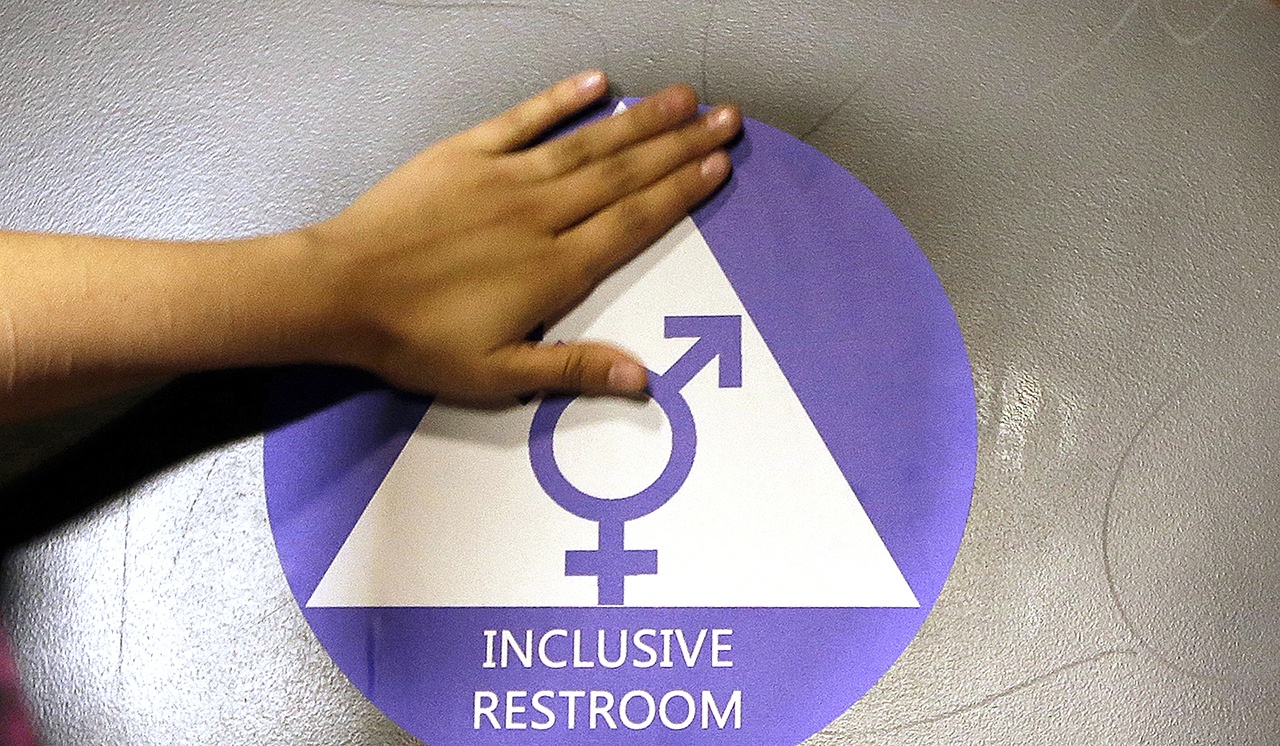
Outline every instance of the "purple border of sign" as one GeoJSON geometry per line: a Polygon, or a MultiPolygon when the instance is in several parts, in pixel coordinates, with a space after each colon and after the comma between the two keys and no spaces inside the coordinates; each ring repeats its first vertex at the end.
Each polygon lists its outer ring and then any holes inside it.
{"type": "MultiPolygon", "coordinates": [[[[693,215],[701,231],[918,599],[920,609],[738,609],[737,644],[752,657],[725,682],[753,687],[775,715],[750,735],[701,733],[700,743],[797,743],[823,727],[861,696],[899,656],[935,602],[953,563],[967,518],[975,471],[976,415],[968,360],[952,309],[927,260],[892,212],[848,172],[809,146],[760,122],[746,120],[743,140],[732,151],[735,174],[725,189],[693,215]],[[797,651],[812,650],[811,659],[797,658],[797,651]]],[[[365,376],[344,371],[305,369],[282,373],[272,421],[286,422],[267,434],[264,457],[269,516],[285,574],[299,605],[304,605],[429,405],[429,400],[387,390],[365,376]]],[[[522,673],[507,671],[501,681],[474,672],[463,631],[485,626],[560,626],[565,612],[553,609],[303,609],[323,646],[354,684],[392,718],[419,738],[442,738],[452,708],[471,707],[440,692],[469,694],[475,686],[510,686],[522,673]],[[439,673],[431,683],[433,702],[415,688],[423,670],[439,673]]],[[[713,624],[725,610],[657,609],[646,613],[675,625],[713,624]]],[[[582,627],[625,625],[627,609],[573,610],[582,627]]],[[[605,735],[585,732],[572,737],[543,734],[542,743],[593,743],[605,735]]],[[[609,732],[609,742],[653,742],[653,732],[609,732]]],[[[682,681],[676,672],[664,674],[673,686],[682,681]]],[[[539,735],[524,730],[519,738],[537,741],[539,735]]]]}

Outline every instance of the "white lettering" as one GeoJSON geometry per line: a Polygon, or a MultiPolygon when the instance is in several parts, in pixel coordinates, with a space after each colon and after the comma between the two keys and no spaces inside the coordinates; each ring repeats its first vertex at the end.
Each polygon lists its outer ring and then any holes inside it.
{"type": "Polygon", "coordinates": [[[614,660],[609,660],[606,654],[606,643],[607,633],[603,630],[598,631],[597,658],[603,667],[612,669],[621,667],[626,662],[627,650],[627,630],[622,629],[619,635],[619,650],[618,657],[614,660]]]}
{"type": "Polygon", "coordinates": [[[502,630],[502,641],[501,664],[504,669],[508,667],[508,653],[513,652],[524,668],[531,668],[533,664],[533,631],[527,629],[523,648],[513,633],[507,630],[502,630]]]}
{"type": "Polygon", "coordinates": [[[733,629],[715,629],[712,633],[712,667],[733,667],[733,662],[720,656],[722,652],[726,653],[732,651],[732,646],[728,641],[722,642],[722,637],[727,638],[733,634],[733,629]]]}
{"type": "Polygon", "coordinates": [[[657,650],[641,640],[646,637],[653,637],[657,635],[657,631],[653,629],[643,629],[636,632],[633,640],[635,647],[646,652],[648,656],[647,660],[643,661],[637,659],[633,659],[632,663],[634,667],[641,668],[647,668],[656,664],[658,660],[657,650]]]}
{"type": "Polygon", "coordinates": [[[547,697],[555,697],[555,692],[548,690],[543,690],[538,692],[533,696],[532,701],[533,707],[539,712],[544,715],[546,719],[540,722],[530,722],[531,727],[536,730],[545,730],[553,727],[556,721],[555,712],[542,704],[542,700],[547,697]]]}
{"type": "Polygon", "coordinates": [[[567,666],[567,660],[553,660],[549,658],[546,649],[548,641],[554,637],[563,637],[568,638],[568,634],[567,630],[559,629],[555,629],[544,633],[539,641],[538,650],[539,659],[543,665],[549,668],[563,668],[567,666]]]}
{"type": "Polygon", "coordinates": [[[692,652],[688,649],[683,628],[676,630],[677,640],[681,649],[682,655],[687,667],[694,668],[699,655],[707,633],[707,629],[701,629],[698,635],[692,652]]]}
{"type": "Polygon", "coordinates": [[[617,669],[628,665],[640,669],[655,667],[674,668],[678,659],[689,669],[707,667],[701,653],[709,649],[710,668],[734,667],[731,657],[733,628],[705,628],[690,630],[679,628],[660,629],[648,628],[631,631],[627,629],[556,629],[540,632],[533,630],[487,630],[483,631],[485,652],[482,667],[486,669],[514,667],[560,669],[571,667],[578,669],[604,668],[617,669]],[[609,647],[616,633],[617,646],[611,657],[609,647]],[[558,640],[563,640],[567,647],[560,647],[558,640]]]}
{"type": "Polygon", "coordinates": [[[614,703],[614,696],[608,691],[592,691],[590,703],[590,728],[594,730],[597,726],[597,717],[598,713],[607,723],[609,729],[616,729],[617,726],[610,711],[614,703]]]}
{"type": "Polygon", "coordinates": [[[586,691],[560,691],[559,696],[564,697],[568,699],[567,716],[567,728],[574,729],[576,724],[575,719],[575,709],[576,701],[581,698],[586,696],[586,691]]]}
{"type": "Polygon", "coordinates": [[[681,730],[692,724],[697,714],[695,699],[687,692],[680,690],[674,690],[666,694],[661,698],[659,708],[661,721],[668,729],[681,730]],[[668,710],[668,704],[674,698],[680,698],[685,701],[687,710],[686,717],[683,721],[676,722],[671,720],[668,710]]]}
{"type": "Polygon", "coordinates": [[[595,666],[594,661],[584,661],[581,657],[581,641],[582,635],[581,630],[574,630],[573,635],[573,655],[574,659],[573,664],[574,668],[590,668],[595,666]]]}
{"type": "Polygon", "coordinates": [[[487,717],[493,729],[501,729],[499,722],[493,713],[498,706],[499,700],[496,693],[487,691],[476,691],[474,695],[474,722],[473,729],[480,730],[481,716],[487,717]]]}
{"type": "Polygon", "coordinates": [[[656,712],[656,707],[654,699],[648,692],[641,690],[636,690],[628,693],[621,698],[619,705],[619,718],[628,729],[639,730],[647,728],[654,720],[656,712]],[[640,721],[633,721],[629,715],[628,705],[632,700],[639,698],[645,702],[647,709],[644,719],[640,721]]]}
{"type": "MultiPolygon", "coordinates": [[[[524,699],[527,695],[527,691],[508,691],[506,697],[505,727],[509,730],[514,729],[525,729],[528,725],[523,722],[517,722],[513,716],[527,711],[524,706],[515,704],[516,699],[524,699]]],[[[705,711],[704,713],[704,723],[705,721],[705,711]]]]}
{"type": "Polygon", "coordinates": [[[657,720],[668,730],[683,730],[693,726],[701,710],[701,729],[742,729],[742,690],[734,690],[721,702],[711,691],[702,690],[698,699],[697,694],[682,690],[669,691],[662,696],[643,690],[632,690],[618,698],[613,692],[605,690],[538,691],[532,694],[522,690],[509,690],[502,694],[490,691],[474,691],[473,730],[481,730],[486,723],[492,730],[549,730],[556,726],[573,731],[578,727],[578,702],[586,699],[583,728],[617,730],[620,725],[633,731],[649,729],[657,720]]]}
{"type": "Polygon", "coordinates": [[[495,668],[496,664],[494,657],[494,640],[497,634],[497,630],[485,630],[484,635],[486,639],[486,656],[483,668],[495,668]]]}
{"type": "Polygon", "coordinates": [[[713,696],[711,692],[704,690],[702,694],[702,729],[708,729],[709,714],[713,716],[718,727],[723,730],[731,713],[734,718],[734,729],[741,729],[741,690],[735,690],[730,697],[722,714],[717,707],[713,696]]]}
{"type": "Polygon", "coordinates": [[[664,629],[660,631],[663,638],[663,657],[659,667],[666,668],[670,668],[674,665],[671,659],[671,637],[674,631],[670,629],[664,629]]]}

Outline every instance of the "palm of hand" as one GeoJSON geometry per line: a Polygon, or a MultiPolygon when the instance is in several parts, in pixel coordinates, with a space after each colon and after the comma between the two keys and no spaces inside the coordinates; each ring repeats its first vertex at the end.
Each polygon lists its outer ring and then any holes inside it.
{"type": "Polygon", "coordinates": [[[548,346],[526,342],[527,333],[570,309],[610,272],[652,242],[719,186],[728,173],[728,158],[720,149],[740,128],[736,110],[720,109],[699,118],[691,89],[669,88],[623,113],[534,148],[524,147],[537,135],[598,99],[606,89],[602,76],[586,75],[564,82],[496,118],[427,149],[388,176],[337,217],[309,229],[311,239],[348,288],[350,327],[335,335],[336,355],[344,362],[369,369],[398,386],[472,404],[504,403],[530,391],[553,390],[639,394],[645,387],[645,368],[625,351],[595,342],[548,346]]]}

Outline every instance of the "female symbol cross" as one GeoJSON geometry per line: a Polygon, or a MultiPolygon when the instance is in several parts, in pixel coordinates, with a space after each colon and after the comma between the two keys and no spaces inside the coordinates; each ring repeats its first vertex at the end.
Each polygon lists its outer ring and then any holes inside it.
{"type": "Polygon", "coordinates": [[[658,573],[657,550],[625,550],[624,523],[656,511],[675,495],[687,479],[695,459],[697,436],[693,413],[680,390],[705,366],[719,356],[719,388],[737,388],[742,386],[742,365],[741,316],[666,316],[663,335],[667,338],[698,338],[691,348],[663,374],[649,371],[649,389],[654,401],[663,409],[671,427],[671,452],[664,470],[652,484],[635,494],[619,499],[598,498],[582,491],[569,482],[558,467],[554,451],[554,432],[561,416],[575,397],[549,397],[543,400],[534,415],[530,431],[529,446],[531,465],[541,487],[558,505],[574,515],[599,524],[599,542],[596,550],[566,550],[565,576],[595,576],[598,580],[598,605],[623,605],[625,577],[658,573]]]}

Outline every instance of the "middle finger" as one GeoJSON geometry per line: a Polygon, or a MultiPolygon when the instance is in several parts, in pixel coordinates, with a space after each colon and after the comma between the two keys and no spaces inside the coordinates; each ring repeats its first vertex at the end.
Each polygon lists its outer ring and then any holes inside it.
{"type": "Polygon", "coordinates": [[[521,166],[530,170],[537,178],[549,180],[577,170],[634,145],[680,127],[696,114],[697,100],[695,92],[688,85],[677,85],[660,91],[619,114],[581,128],[564,136],[521,153],[516,157],[523,161],[521,166]]]}

